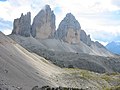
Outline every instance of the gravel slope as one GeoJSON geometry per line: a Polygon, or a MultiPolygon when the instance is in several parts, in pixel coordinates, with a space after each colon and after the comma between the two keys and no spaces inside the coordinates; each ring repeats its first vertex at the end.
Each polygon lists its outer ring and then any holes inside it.
{"type": "Polygon", "coordinates": [[[77,69],[67,69],[61,68],[53,64],[48,60],[40,56],[39,56],[32,52],[30,52],[25,49],[11,39],[0,32],[0,73],[0,88],[3,90],[7,90],[5,89],[12,90],[31,90],[32,88],[33,87],[37,85],[40,87],[48,85],[54,87],[62,86],[63,87],[81,88],[85,90],[101,90],[105,87],[111,87],[111,85],[116,86],[114,85],[119,85],[119,79],[120,75],[118,74],[111,76],[108,77],[106,74],[104,77],[104,74],[100,74],[88,71],[77,69]],[[109,78],[113,80],[114,80],[114,82],[108,81],[110,82],[106,81],[109,80],[109,78]],[[107,76],[107,80],[106,79],[107,76]]]}

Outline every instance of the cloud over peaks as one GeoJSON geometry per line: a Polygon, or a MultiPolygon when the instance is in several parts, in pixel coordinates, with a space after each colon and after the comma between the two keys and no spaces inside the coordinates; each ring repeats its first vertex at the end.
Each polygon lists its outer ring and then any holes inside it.
{"type": "MultiPolygon", "coordinates": [[[[120,19],[120,0],[58,0],[60,1],[56,0],[0,0],[5,2],[0,2],[0,17],[7,21],[9,21],[13,22],[14,19],[20,17],[21,13],[27,13],[29,10],[32,14],[32,18],[47,4],[49,4],[54,11],[56,15],[56,22],[57,26],[64,17],[65,17],[66,13],[71,12],[76,18],[80,23],[82,28],[83,29],[92,36],[94,40],[101,40],[102,43],[104,41],[100,39],[103,38],[105,42],[106,41],[110,42],[112,40],[120,34],[120,25],[119,27],[120,19]],[[109,39],[108,39],[105,37],[109,37],[109,39]],[[98,33],[99,31],[99,35],[98,33]]],[[[12,29],[12,26],[11,27],[12,29]]]]}

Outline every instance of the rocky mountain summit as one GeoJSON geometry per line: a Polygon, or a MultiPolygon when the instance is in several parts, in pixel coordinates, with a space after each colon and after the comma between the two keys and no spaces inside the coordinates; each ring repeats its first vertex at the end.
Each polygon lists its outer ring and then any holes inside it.
{"type": "Polygon", "coordinates": [[[14,22],[12,34],[14,34],[26,37],[30,37],[31,34],[34,38],[39,39],[43,39],[52,38],[54,37],[55,27],[56,29],[55,22],[55,16],[49,5],[46,5],[45,8],[40,11],[35,17],[31,26],[31,13],[29,12],[25,15],[21,14],[21,17],[14,20],[14,22]]]}
{"type": "Polygon", "coordinates": [[[47,6],[46,4],[45,8],[40,11],[35,17],[33,21],[31,32],[32,36],[38,39],[42,39],[53,38],[56,26],[55,25],[55,15],[48,4],[47,6]]]}
{"type": "MultiPolygon", "coordinates": [[[[84,44],[85,44],[90,47],[93,44],[97,46],[98,45],[98,44],[94,43],[91,39],[89,34],[88,36],[84,30],[81,30],[81,28],[80,24],[76,19],[73,14],[70,13],[66,14],[65,18],[63,19],[59,25],[58,29],[56,31],[55,19],[55,15],[53,11],[51,9],[49,5],[46,5],[45,8],[40,11],[34,18],[32,25],[31,24],[31,13],[29,12],[25,15],[21,14],[21,17],[14,20],[13,29],[12,34],[18,35],[26,37],[30,37],[30,35],[39,40],[46,39],[54,38],[60,40],[62,40],[67,43],[72,44],[79,44],[81,40],[84,44]]],[[[101,45],[98,46],[99,47],[101,45]]]]}
{"type": "Polygon", "coordinates": [[[24,16],[22,12],[21,17],[14,20],[13,29],[12,34],[21,35],[22,36],[29,37],[30,36],[31,24],[31,13],[29,12],[25,15],[24,16]]]}
{"type": "Polygon", "coordinates": [[[79,23],[71,13],[68,13],[64,19],[63,19],[59,25],[59,26],[55,34],[55,36],[56,38],[61,40],[62,38],[62,40],[71,44],[72,43],[79,43],[80,41],[80,35],[81,27],[79,23]]]}
{"type": "MultiPolygon", "coordinates": [[[[85,53],[94,55],[107,56],[113,56],[113,54],[108,51],[103,45],[98,42],[95,42],[91,40],[90,35],[87,35],[85,31],[81,29],[80,23],[78,22],[73,14],[69,13],[66,14],[65,18],[61,21],[57,30],[56,31],[55,19],[55,15],[53,11],[51,9],[49,5],[46,5],[34,18],[32,25],[30,25],[31,21],[31,16],[30,12],[25,15],[22,14],[20,18],[14,20],[14,24],[12,34],[10,35],[17,35],[25,37],[32,37],[37,40],[38,40],[37,43],[42,43],[39,45],[46,48],[44,49],[49,49],[55,51],[71,52],[80,53],[85,53]]],[[[23,44],[22,42],[23,47],[28,41],[26,41],[23,46],[23,44]]],[[[33,43],[34,47],[36,47],[36,44],[33,43]]],[[[17,39],[16,41],[18,42],[19,40],[17,39]]],[[[14,40],[16,38],[15,36],[14,40]]]]}

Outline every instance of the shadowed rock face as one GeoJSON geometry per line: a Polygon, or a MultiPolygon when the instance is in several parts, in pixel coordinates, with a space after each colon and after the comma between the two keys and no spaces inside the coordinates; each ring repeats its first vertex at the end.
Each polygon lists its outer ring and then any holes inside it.
{"type": "Polygon", "coordinates": [[[89,46],[91,46],[91,45],[92,42],[89,34],[88,36],[84,30],[81,30],[80,35],[80,40],[84,43],[89,46]]]}
{"type": "Polygon", "coordinates": [[[31,22],[31,13],[29,12],[25,15],[21,14],[21,17],[14,20],[14,24],[13,27],[14,25],[13,29],[12,34],[15,34],[23,36],[28,37],[30,36],[31,22]]]}
{"type": "Polygon", "coordinates": [[[35,17],[33,21],[32,28],[31,32],[32,36],[38,39],[40,39],[53,38],[56,26],[55,25],[55,16],[49,5],[46,5],[44,10],[43,8],[35,17]]]}
{"type": "Polygon", "coordinates": [[[71,13],[68,13],[66,16],[61,22],[58,28],[58,29],[55,34],[55,38],[60,39],[71,44],[72,43],[79,43],[80,41],[80,33],[81,27],[79,23],[71,13]]]}

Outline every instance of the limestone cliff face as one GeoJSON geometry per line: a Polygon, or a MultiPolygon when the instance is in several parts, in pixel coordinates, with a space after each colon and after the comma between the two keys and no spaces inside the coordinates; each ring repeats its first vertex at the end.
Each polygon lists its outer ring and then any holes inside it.
{"type": "Polygon", "coordinates": [[[56,26],[55,25],[55,16],[49,5],[46,5],[45,8],[40,11],[35,17],[33,21],[32,28],[31,32],[32,36],[38,39],[40,39],[53,38],[56,26]]]}
{"type": "Polygon", "coordinates": [[[71,13],[68,13],[64,19],[63,19],[59,25],[59,26],[56,32],[55,33],[55,38],[62,40],[71,44],[74,43],[79,43],[80,41],[80,35],[81,27],[79,23],[71,13]]]}
{"type": "Polygon", "coordinates": [[[21,17],[14,20],[13,29],[12,34],[15,34],[23,36],[28,37],[30,36],[31,22],[31,13],[29,12],[25,15],[21,14],[21,17]]]}
{"type": "Polygon", "coordinates": [[[80,35],[80,40],[84,43],[89,46],[91,46],[91,45],[92,42],[89,34],[88,36],[84,30],[81,30],[80,35]]]}

